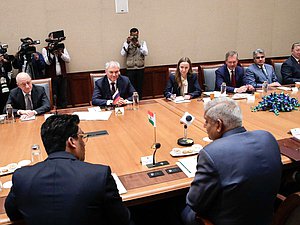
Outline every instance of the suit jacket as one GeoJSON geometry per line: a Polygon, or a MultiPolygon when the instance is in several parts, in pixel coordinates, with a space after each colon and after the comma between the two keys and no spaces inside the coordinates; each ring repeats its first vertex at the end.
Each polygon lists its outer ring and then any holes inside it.
{"type": "Polygon", "coordinates": [[[197,171],[186,198],[186,202],[187,206],[184,212],[183,219],[187,221],[194,221],[195,212],[198,212],[201,216],[209,218],[214,225],[263,225],[270,224],[273,213],[273,207],[280,184],[282,165],[278,143],[271,133],[259,130],[250,132],[246,131],[243,127],[239,127],[226,132],[221,138],[214,141],[199,152],[197,166],[197,171]]]}
{"type": "Polygon", "coordinates": [[[281,72],[283,80],[283,84],[293,84],[296,82],[300,82],[300,65],[293,56],[291,56],[282,64],[281,71],[281,72]]]}
{"type": "MultiPolygon", "coordinates": [[[[92,98],[92,104],[98,106],[105,106],[107,102],[107,100],[112,100],[112,94],[110,89],[110,85],[106,74],[104,77],[99,79],[96,81],[92,98]]],[[[132,100],[132,96],[135,91],[135,90],[128,78],[128,77],[120,75],[118,79],[117,78],[117,82],[116,86],[119,91],[121,97],[124,99],[132,100]]]]}
{"type": "Polygon", "coordinates": [[[269,84],[274,82],[278,82],[278,80],[273,68],[273,66],[266,64],[264,64],[267,73],[266,76],[260,68],[259,68],[257,64],[251,64],[246,70],[245,77],[244,75],[245,82],[246,84],[250,84],[251,85],[255,88],[261,88],[264,81],[268,81],[269,84]]]}
{"type": "Polygon", "coordinates": [[[228,92],[233,93],[235,88],[238,88],[244,85],[243,79],[244,75],[244,70],[242,67],[238,66],[235,68],[235,73],[236,87],[233,87],[230,79],[231,75],[230,75],[226,64],[225,64],[219,68],[215,71],[216,77],[215,86],[215,90],[220,91],[221,84],[224,82],[226,83],[226,92],[228,92]]]}
{"type": "Polygon", "coordinates": [[[109,166],[91,164],[77,160],[75,156],[65,151],[59,151],[49,155],[45,161],[31,166],[22,167],[14,172],[12,180],[13,184],[5,203],[6,212],[11,220],[16,220],[25,219],[26,224],[33,225],[54,225],[58,224],[62,225],[103,224],[125,225],[130,223],[130,214],[128,209],[123,204],[109,166]]]}
{"type": "MultiPolygon", "coordinates": [[[[199,97],[201,94],[201,89],[198,80],[197,74],[190,74],[187,76],[188,86],[188,94],[193,98],[199,97]]],[[[180,88],[177,83],[175,79],[175,75],[173,74],[171,74],[167,83],[167,85],[164,92],[164,96],[167,98],[169,98],[172,94],[176,94],[178,97],[180,94],[180,88]]]]}
{"type": "MultiPolygon", "coordinates": [[[[46,94],[44,87],[38,86],[33,84],[32,87],[31,96],[33,108],[38,114],[42,114],[46,112],[50,111],[50,102],[46,94]]],[[[25,110],[26,108],[25,103],[25,99],[22,90],[18,87],[11,90],[11,91],[7,101],[7,104],[11,104],[15,114],[19,110],[25,110]]],[[[6,108],[5,111],[6,113],[6,108]]]]}

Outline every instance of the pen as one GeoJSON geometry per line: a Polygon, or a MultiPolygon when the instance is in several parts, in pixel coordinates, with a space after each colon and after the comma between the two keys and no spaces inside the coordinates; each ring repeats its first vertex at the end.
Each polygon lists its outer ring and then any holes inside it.
{"type": "Polygon", "coordinates": [[[181,164],[190,174],[191,172],[183,163],[179,161],[180,165],[181,164]]]}

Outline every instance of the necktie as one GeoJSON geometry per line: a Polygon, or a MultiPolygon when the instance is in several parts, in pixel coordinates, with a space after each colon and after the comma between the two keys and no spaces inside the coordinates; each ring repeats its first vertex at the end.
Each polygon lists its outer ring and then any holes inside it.
{"type": "Polygon", "coordinates": [[[31,96],[28,94],[26,94],[25,97],[25,104],[26,110],[32,110],[33,109],[32,105],[31,96]]]}
{"type": "Polygon", "coordinates": [[[262,72],[265,76],[268,81],[268,78],[266,73],[263,67],[264,66],[259,67],[261,68],[262,72]]]}
{"type": "Polygon", "coordinates": [[[116,92],[115,83],[113,82],[111,83],[112,87],[112,95],[116,92]]]}
{"type": "Polygon", "coordinates": [[[231,70],[231,83],[233,87],[236,87],[236,82],[235,75],[233,70],[231,70]]]}

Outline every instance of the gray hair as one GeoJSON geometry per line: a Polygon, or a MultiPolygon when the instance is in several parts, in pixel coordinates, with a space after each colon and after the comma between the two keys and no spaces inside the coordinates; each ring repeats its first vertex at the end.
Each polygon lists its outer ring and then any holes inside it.
{"type": "Polygon", "coordinates": [[[291,50],[292,48],[292,50],[296,47],[300,46],[300,42],[295,42],[297,43],[293,43],[291,50]]]}
{"type": "Polygon", "coordinates": [[[120,68],[120,66],[119,62],[115,61],[110,61],[105,64],[105,69],[107,69],[111,67],[116,67],[120,68]]]}
{"type": "Polygon", "coordinates": [[[265,51],[263,49],[259,49],[259,48],[253,51],[253,59],[258,55],[256,54],[261,54],[265,55],[265,51]]]}
{"type": "Polygon", "coordinates": [[[21,72],[17,74],[16,79],[16,83],[19,84],[21,78],[29,78],[31,81],[31,77],[28,73],[24,72],[21,72]]]}
{"type": "Polygon", "coordinates": [[[225,61],[227,61],[228,57],[230,57],[236,55],[238,59],[238,53],[235,51],[230,51],[226,53],[225,57],[225,61]]]}
{"type": "Polygon", "coordinates": [[[237,103],[233,100],[225,97],[220,97],[208,102],[204,105],[205,115],[214,121],[217,121],[218,119],[222,120],[225,127],[231,129],[242,126],[242,115],[241,110],[237,103]]]}

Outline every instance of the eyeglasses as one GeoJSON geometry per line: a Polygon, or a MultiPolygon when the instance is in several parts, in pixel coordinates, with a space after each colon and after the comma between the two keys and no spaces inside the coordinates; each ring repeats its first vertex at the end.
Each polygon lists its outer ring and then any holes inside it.
{"type": "Polygon", "coordinates": [[[82,133],[84,134],[77,134],[78,136],[82,138],[82,140],[86,143],[88,140],[88,134],[82,133]]]}
{"type": "Polygon", "coordinates": [[[255,59],[262,59],[266,57],[264,56],[259,56],[255,57],[255,59]]]}

